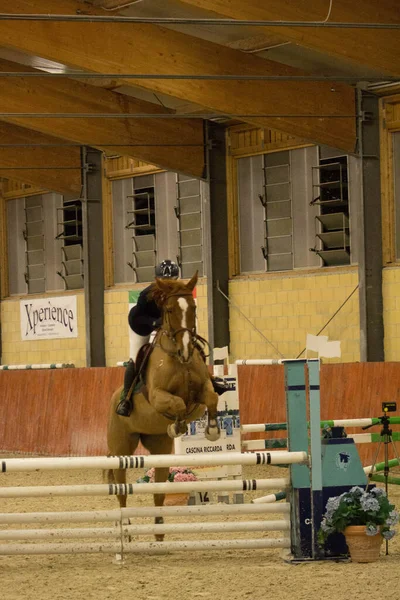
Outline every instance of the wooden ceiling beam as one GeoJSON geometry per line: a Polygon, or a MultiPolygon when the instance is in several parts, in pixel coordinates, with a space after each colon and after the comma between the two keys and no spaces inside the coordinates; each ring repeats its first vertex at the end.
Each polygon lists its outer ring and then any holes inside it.
{"type": "MultiPolygon", "coordinates": [[[[294,75],[303,73],[297,69],[245,54],[236,50],[151,24],[96,23],[17,21],[11,25],[0,21],[0,37],[2,45],[14,48],[71,66],[95,72],[121,74],[217,74],[294,75]]],[[[330,145],[352,152],[355,146],[355,110],[354,91],[349,85],[323,82],[307,82],[288,80],[266,81],[163,80],[135,80],[135,85],[202,105],[213,112],[234,115],[272,115],[251,117],[242,119],[260,126],[277,129],[312,142],[330,145]]],[[[83,6],[74,0],[60,0],[55,7],[53,0],[42,0],[34,8],[43,13],[74,13],[83,6]]],[[[5,0],[0,0],[0,12],[8,10],[20,14],[32,12],[33,6],[29,0],[14,0],[12,6],[5,0]]]]}
{"type": "Polygon", "coordinates": [[[80,147],[70,147],[64,148],[23,146],[13,147],[6,147],[1,144],[56,144],[59,140],[33,131],[6,123],[0,121],[0,176],[58,192],[79,195],[81,188],[81,172],[80,147]]]}
{"type": "MultiPolygon", "coordinates": [[[[386,30],[312,27],[274,27],[260,28],[260,32],[267,31],[278,34],[287,40],[299,45],[331,55],[378,71],[391,76],[400,76],[400,30],[386,30]]],[[[263,2],[256,0],[188,0],[181,0],[186,4],[215,12],[230,18],[248,20],[291,21],[324,21],[328,15],[329,0],[270,0],[263,2]]],[[[335,22],[380,23],[400,23],[399,0],[364,0],[360,2],[352,2],[348,0],[334,0],[328,21],[335,22]]]]}
{"type": "MultiPolygon", "coordinates": [[[[164,168],[190,174],[197,177],[203,176],[204,168],[203,125],[201,119],[154,119],[114,118],[110,119],[80,118],[42,118],[2,117],[0,113],[0,119],[43,133],[81,144],[88,144],[113,154],[127,155],[164,168]],[[172,147],[163,147],[163,144],[178,144],[172,147]],[[145,144],[160,144],[151,147],[145,144]],[[198,144],[189,147],[183,144],[198,144]],[[118,147],[111,146],[118,143],[118,147]]],[[[104,113],[130,113],[170,114],[163,107],[68,79],[10,77],[1,79],[0,92],[1,113],[83,113],[87,114],[104,113]]],[[[22,65],[0,59],[0,71],[34,71],[22,65]]]]}

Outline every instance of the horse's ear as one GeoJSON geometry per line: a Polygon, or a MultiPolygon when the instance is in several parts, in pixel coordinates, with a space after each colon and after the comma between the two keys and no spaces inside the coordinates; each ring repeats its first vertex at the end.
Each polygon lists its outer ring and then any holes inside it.
{"type": "Polygon", "coordinates": [[[191,291],[193,291],[197,283],[198,277],[198,271],[196,271],[192,278],[190,280],[186,285],[187,288],[191,291]]]}

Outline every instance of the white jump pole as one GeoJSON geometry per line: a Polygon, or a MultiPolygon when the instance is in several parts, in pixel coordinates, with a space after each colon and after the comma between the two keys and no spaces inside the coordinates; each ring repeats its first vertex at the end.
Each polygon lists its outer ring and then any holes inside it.
{"type": "Polygon", "coordinates": [[[0,370],[6,371],[9,370],[30,370],[51,369],[56,369],[73,368],[76,366],[72,363],[53,363],[47,364],[42,363],[40,364],[12,365],[0,365],[0,370]]]}
{"type": "Polygon", "coordinates": [[[33,540],[50,538],[54,540],[62,539],[81,538],[87,539],[91,538],[112,537],[118,539],[122,536],[143,535],[180,534],[232,532],[267,531],[290,531],[290,522],[287,520],[263,521],[222,522],[202,523],[181,523],[137,525],[126,525],[122,527],[95,528],[49,529],[29,529],[0,531],[0,540],[33,540]]]}
{"type": "Polygon", "coordinates": [[[290,548],[290,538],[277,538],[275,539],[251,539],[233,540],[175,541],[167,542],[140,542],[132,544],[126,543],[122,545],[117,543],[104,544],[64,543],[20,544],[0,544],[0,555],[15,555],[62,554],[89,553],[110,553],[114,554],[119,553],[152,554],[164,554],[170,551],[192,551],[238,549],[290,548]]]}
{"type": "Polygon", "coordinates": [[[42,523],[46,524],[70,522],[76,523],[121,521],[130,518],[160,517],[205,516],[221,516],[266,514],[270,513],[288,515],[290,511],[290,504],[286,502],[274,505],[266,504],[234,504],[230,505],[220,504],[180,506],[146,507],[132,507],[112,510],[98,511],[52,512],[26,513],[0,513],[0,524],[19,524],[42,523]]]}
{"type": "Polygon", "coordinates": [[[6,487],[0,488],[0,498],[33,497],[78,496],[132,495],[137,494],[164,494],[185,493],[209,491],[252,491],[287,487],[290,482],[290,478],[270,478],[272,479],[249,480],[209,481],[150,483],[104,484],[75,485],[65,486],[46,486],[6,487]]]}
{"type": "Polygon", "coordinates": [[[306,452],[271,451],[272,452],[246,453],[235,452],[227,453],[214,453],[207,455],[182,455],[178,454],[168,455],[144,455],[104,457],[66,457],[20,458],[0,459],[1,473],[22,471],[53,470],[87,469],[91,468],[102,469],[132,469],[136,468],[147,469],[154,467],[199,466],[241,465],[288,464],[304,464],[308,462],[308,456],[306,452]]]}

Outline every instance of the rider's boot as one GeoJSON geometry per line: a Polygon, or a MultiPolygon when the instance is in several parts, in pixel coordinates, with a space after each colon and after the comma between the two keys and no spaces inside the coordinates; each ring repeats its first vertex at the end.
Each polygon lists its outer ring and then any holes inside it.
{"type": "Polygon", "coordinates": [[[211,375],[211,380],[213,387],[214,391],[219,395],[221,395],[229,389],[229,386],[225,384],[225,382],[216,381],[216,379],[212,376],[211,375]]]}
{"type": "Polygon", "coordinates": [[[124,388],[121,394],[120,401],[116,409],[116,413],[121,416],[129,417],[133,409],[133,390],[131,396],[128,400],[127,395],[130,389],[136,374],[136,370],[134,360],[130,359],[126,367],[124,378],[124,388]]]}

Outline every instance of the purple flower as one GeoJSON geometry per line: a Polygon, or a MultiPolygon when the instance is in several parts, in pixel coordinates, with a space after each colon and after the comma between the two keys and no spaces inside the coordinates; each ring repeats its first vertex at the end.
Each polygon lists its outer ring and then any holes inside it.
{"type": "Polygon", "coordinates": [[[395,531],[391,530],[387,530],[382,532],[382,536],[383,536],[385,540],[389,540],[393,538],[395,534],[395,531]]]}
{"type": "Polygon", "coordinates": [[[376,498],[372,498],[367,495],[369,494],[363,494],[360,499],[360,504],[362,509],[367,512],[378,512],[380,507],[378,500],[376,498]]]}

